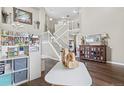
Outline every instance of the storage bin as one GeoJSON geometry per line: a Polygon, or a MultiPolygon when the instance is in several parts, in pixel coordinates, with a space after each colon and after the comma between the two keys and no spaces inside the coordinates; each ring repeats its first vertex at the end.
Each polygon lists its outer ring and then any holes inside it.
{"type": "Polygon", "coordinates": [[[11,74],[7,74],[5,75],[0,75],[0,86],[7,86],[12,85],[12,78],[11,74]]]}
{"type": "Polygon", "coordinates": [[[3,71],[0,71],[0,75],[1,75],[5,73],[4,69],[3,71]]]}
{"type": "Polygon", "coordinates": [[[14,75],[14,83],[16,83],[20,82],[24,80],[27,80],[27,70],[25,70],[23,71],[15,72],[14,75]]]}
{"type": "Polygon", "coordinates": [[[20,59],[15,59],[14,62],[14,66],[13,64],[14,68],[13,66],[14,70],[18,70],[27,68],[27,58],[22,58],[20,59]]]}
{"type": "Polygon", "coordinates": [[[3,74],[4,74],[5,70],[5,64],[0,64],[0,75],[3,74]]]}

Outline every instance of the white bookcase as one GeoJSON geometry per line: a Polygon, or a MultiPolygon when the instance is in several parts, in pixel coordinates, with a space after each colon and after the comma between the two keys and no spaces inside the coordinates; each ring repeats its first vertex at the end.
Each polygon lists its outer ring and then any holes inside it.
{"type": "Polygon", "coordinates": [[[17,57],[2,59],[0,61],[0,65],[3,65],[4,73],[0,75],[0,86],[4,86],[15,85],[19,85],[28,81],[29,81],[29,58],[28,56],[25,56],[21,57],[17,57]],[[24,61],[20,61],[25,59],[26,60],[24,64],[24,61]],[[21,65],[26,65],[25,67],[21,65]],[[14,69],[17,68],[19,69],[14,69]]]}
{"type": "MultiPolygon", "coordinates": [[[[0,33],[0,86],[15,85],[19,85],[34,79],[41,77],[41,54],[40,43],[40,39],[39,35],[37,38],[37,36],[30,38],[23,35],[19,36],[17,32],[10,32],[8,30],[7,35],[5,31],[4,33],[0,33]],[[8,40],[11,39],[13,40],[8,40]],[[16,35],[14,34],[16,33],[16,35]]],[[[24,34],[23,32],[22,34],[24,34]]]]}
{"type": "Polygon", "coordinates": [[[29,41],[28,37],[24,36],[26,35],[22,35],[19,33],[14,32],[16,33],[14,33],[11,31],[12,32],[2,31],[0,33],[0,86],[18,85],[19,85],[28,81],[29,81],[29,73],[30,75],[29,70],[30,65],[29,56],[29,43],[26,42],[29,41]]]}

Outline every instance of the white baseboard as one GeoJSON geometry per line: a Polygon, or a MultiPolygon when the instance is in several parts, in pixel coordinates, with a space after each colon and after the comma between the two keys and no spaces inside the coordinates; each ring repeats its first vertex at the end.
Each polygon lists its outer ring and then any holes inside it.
{"type": "Polygon", "coordinates": [[[60,61],[60,59],[49,56],[43,55],[42,56],[41,58],[49,58],[55,60],[60,61]]]}
{"type": "Polygon", "coordinates": [[[107,61],[107,63],[115,64],[120,65],[124,65],[124,63],[122,63],[111,61],[107,61]]]}
{"type": "MultiPolygon", "coordinates": [[[[42,55],[42,58],[49,58],[54,60],[61,61],[59,59],[51,57],[52,56],[48,56],[42,55]]],[[[120,65],[124,65],[124,63],[122,63],[111,61],[107,61],[107,63],[120,65]]]]}
{"type": "Polygon", "coordinates": [[[60,61],[60,59],[55,58],[51,57],[47,57],[54,60],[60,61]]]}
{"type": "Polygon", "coordinates": [[[41,58],[47,58],[47,56],[45,55],[41,55],[41,58]]]}
{"type": "MultiPolygon", "coordinates": [[[[122,63],[111,61],[107,61],[107,63],[120,65],[124,65],[124,63],[122,63]]],[[[59,59],[51,57],[52,56],[44,56],[43,54],[42,58],[49,58],[54,60],[61,61],[59,59]]]]}

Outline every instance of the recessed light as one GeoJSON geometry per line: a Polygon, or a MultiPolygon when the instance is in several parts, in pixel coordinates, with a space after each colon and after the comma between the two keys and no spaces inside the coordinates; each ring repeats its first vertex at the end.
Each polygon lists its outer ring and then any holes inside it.
{"type": "Polygon", "coordinates": [[[64,19],[66,17],[60,17],[64,19]]]}
{"type": "Polygon", "coordinates": [[[73,14],[74,12],[75,14],[79,12],[75,10],[73,10],[73,14]]]}
{"type": "Polygon", "coordinates": [[[49,18],[50,21],[54,20],[52,19],[54,18],[49,18]]]}

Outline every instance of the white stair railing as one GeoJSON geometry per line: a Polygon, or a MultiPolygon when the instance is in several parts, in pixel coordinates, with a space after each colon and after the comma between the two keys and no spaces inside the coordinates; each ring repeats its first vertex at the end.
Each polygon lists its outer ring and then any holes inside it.
{"type": "Polygon", "coordinates": [[[77,24],[73,22],[73,23],[68,22],[70,23],[67,22],[66,24],[65,24],[59,24],[56,26],[58,30],[56,31],[55,32],[53,36],[50,32],[51,31],[44,32],[42,38],[43,41],[47,41],[50,42],[55,49],[58,55],[60,56],[60,52],[62,48],[68,48],[70,34],[73,34],[74,32],[74,34],[78,32],[74,30],[74,28],[78,28],[78,25],[77,27],[73,27],[76,26],[73,24],[77,24]]]}
{"type": "Polygon", "coordinates": [[[58,38],[57,41],[61,44],[63,48],[68,48],[68,44],[64,42],[61,38],[58,38]]]}
{"type": "Polygon", "coordinates": [[[76,21],[71,21],[65,22],[67,23],[62,25],[61,22],[59,25],[59,23],[55,25],[58,27],[60,28],[57,28],[54,34],[54,35],[56,39],[62,46],[62,47],[67,48],[68,48],[69,41],[69,37],[72,35],[79,33],[79,20],[74,20],[76,21]],[[61,25],[61,26],[60,27],[60,25],[61,25]]]}
{"type": "Polygon", "coordinates": [[[61,55],[61,49],[63,48],[61,44],[59,44],[59,43],[56,39],[50,32],[51,31],[46,31],[48,32],[44,32],[42,36],[42,41],[48,42],[53,46],[55,51],[53,52],[56,52],[57,55],[60,59],[61,55]]]}
{"type": "Polygon", "coordinates": [[[69,37],[67,32],[68,32],[67,30],[64,34],[59,37],[57,36],[55,36],[57,41],[61,44],[63,48],[68,48],[68,43],[69,37]],[[65,35],[64,37],[62,36],[65,35]]]}
{"type": "Polygon", "coordinates": [[[66,24],[61,27],[56,31],[55,31],[54,35],[56,36],[60,36],[59,37],[68,30],[69,30],[69,24],[66,24]]]}
{"type": "Polygon", "coordinates": [[[66,24],[62,24],[64,25],[62,26],[56,31],[55,31],[54,35],[57,41],[61,44],[63,48],[68,48],[68,41],[67,43],[68,39],[67,40],[68,36],[68,33],[67,33],[69,29],[69,24],[67,22],[66,24]],[[66,32],[67,37],[63,39],[63,34],[64,36],[66,32]]]}
{"type": "Polygon", "coordinates": [[[64,27],[64,25],[62,24],[59,24],[55,25],[55,32],[54,35],[56,33],[64,27]]]}
{"type": "Polygon", "coordinates": [[[51,31],[44,32],[42,36],[42,40],[46,42],[49,42],[50,44],[53,48],[53,49],[57,55],[60,59],[61,61],[61,49],[64,48],[70,48],[68,46],[69,42],[69,38],[70,34],[77,33],[78,28],[77,31],[75,28],[79,27],[78,26],[76,27],[73,26],[74,22],[73,24],[67,23],[65,24],[57,24],[59,25],[55,27],[57,28],[53,36],[50,32],[51,31]]]}
{"type": "Polygon", "coordinates": [[[59,43],[56,39],[50,32],[51,31],[47,31],[48,33],[48,37],[50,42],[55,42],[58,46],[62,48],[62,45],[60,44],[59,43]]]}

